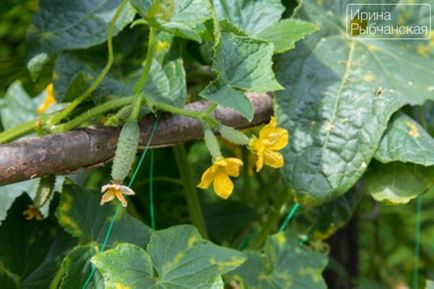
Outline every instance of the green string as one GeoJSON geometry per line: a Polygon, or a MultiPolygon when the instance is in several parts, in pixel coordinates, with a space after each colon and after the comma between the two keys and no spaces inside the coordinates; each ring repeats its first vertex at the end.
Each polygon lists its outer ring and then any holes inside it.
{"type": "Polygon", "coordinates": [[[285,230],[291,220],[292,219],[299,208],[300,206],[300,204],[296,202],[292,207],[286,218],[284,222],[281,226],[279,230],[279,232],[281,232],[285,230]]]}
{"type": "Polygon", "coordinates": [[[155,224],[154,207],[154,203],[153,184],[153,179],[154,159],[154,153],[152,149],[150,152],[150,160],[149,179],[149,190],[150,214],[151,226],[154,231],[155,229],[155,224]]]}
{"type": "Polygon", "coordinates": [[[421,195],[417,198],[416,209],[416,229],[415,238],[414,255],[414,259],[413,280],[413,289],[418,289],[419,281],[419,260],[420,252],[421,230],[421,221],[422,199],[422,195],[421,195]]]}
{"type": "MultiPolygon", "coordinates": [[[[136,177],[145,158],[147,152],[150,146],[152,140],[155,134],[158,122],[158,118],[156,118],[153,124],[152,130],[145,147],[143,152],[137,165],[129,182],[128,187],[131,187],[136,177]]],[[[118,204],[115,212],[112,218],[110,223],[102,245],[101,246],[99,252],[103,252],[107,246],[109,238],[112,232],[114,224],[122,207],[118,204]]],[[[92,265],[92,269],[88,277],[84,283],[81,289],[86,289],[93,277],[96,271],[96,267],[92,265]]],[[[151,151],[151,157],[152,155],[152,149],[151,151]]]]}

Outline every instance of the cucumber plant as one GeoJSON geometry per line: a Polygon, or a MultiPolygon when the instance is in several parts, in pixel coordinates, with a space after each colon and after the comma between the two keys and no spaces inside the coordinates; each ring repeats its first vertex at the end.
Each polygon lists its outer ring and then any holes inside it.
{"type": "MultiPolygon", "coordinates": [[[[405,3],[384,3],[383,10],[391,12],[391,20],[384,17],[375,23],[346,15],[348,1],[212,0],[29,0],[23,1],[5,0],[0,9],[0,145],[0,183],[0,215],[0,284],[2,289],[145,288],[315,289],[369,287],[390,288],[421,286],[434,272],[433,248],[424,241],[434,238],[430,212],[423,207],[431,205],[434,192],[434,87],[434,43],[431,36],[429,1],[405,7],[405,3]],[[65,165],[81,163],[71,149],[77,132],[87,133],[120,129],[118,140],[108,133],[107,144],[96,149],[104,153],[104,164],[114,156],[110,174],[109,166],[88,168],[65,176],[55,174],[67,169],[54,166],[48,175],[39,178],[37,163],[50,163],[50,157],[65,159],[65,165]],[[426,33],[419,39],[386,41],[368,39],[348,26],[362,23],[364,28],[370,25],[420,25],[426,33]],[[330,239],[337,240],[346,224],[358,224],[359,241],[336,249],[330,239]],[[152,150],[146,163],[135,162],[140,142],[164,147],[152,150]],[[351,254],[359,259],[357,275],[338,257],[351,254]],[[10,162],[4,151],[12,152],[17,160],[39,154],[31,162],[10,162]],[[9,183],[11,171],[27,178],[25,182],[9,183]],[[55,142],[55,150],[39,146],[41,139],[55,142]],[[183,135],[192,141],[178,145],[175,136],[183,135]],[[417,216],[408,207],[417,200],[417,216]],[[173,140],[157,138],[173,133],[173,140]],[[23,148],[29,143],[35,146],[30,152],[23,148]],[[30,174],[25,166],[36,168],[30,174]],[[413,241],[414,224],[418,233],[413,241]]],[[[369,0],[358,8],[370,10],[382,4],[369,0]]],[[[96,150],[91,144],[82,150],[96,150]]]]}

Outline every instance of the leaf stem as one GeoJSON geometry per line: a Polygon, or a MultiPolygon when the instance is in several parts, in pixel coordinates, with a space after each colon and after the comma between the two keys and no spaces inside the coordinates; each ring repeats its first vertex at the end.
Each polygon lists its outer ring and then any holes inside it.
{"type": "Polygon", "coordinates": [[[152,100],[151,100],[153,107],[173,114],[180,115],[196,119],[198,119],[206,123],[212,127],[215,128],[220,126],[220,123],[207,111],[209,110],[203,111],[194,111],[170,105],[165,103],[159,102],[152,102],[152,100]]]}
{"type": "Polygon", "coordinates": [[[154,55],[155,39],[155,29],[151,27],[149,29],[149,34],[148,45],[144,68],[143,73],[140,78],[136,83],[134,86],[133,91],[136,95],[140,93],[144,86],[148,77],[151,68],[153,56],[154,55]]]}
{"type": "Polygon", "coordinates": [[[198,194],[196,188],[195,184],[193,182],[193,175],[191,169],[187,162],[186,152],[185,148],[183,144],[173,147],[173,150],[175,158],[178,168],[184,187],[188,210],[192,222],[198,229],[203,238],[208,238],[207,231],[202,211],[198,194]]]}
{"type": "Polygon", "coordinates": [[[140,78],[135,84],[133,89],[134,95],[135,93],[135,98],[133,102],[133,108],[131,113],[130,120],[137,121],[139,117],[141,104],[142,102],[142,98],[141,91],[146,83],[149,75],[152,63],[154,53],[155,41],[155,31],[153,27],[149,27],[149,34],[148,45],[144,68],[143,73],[140,78]]]}
{"type": "Polygon", "coordinates": [[[33,130],[38,123],[38,121],[42,121],[46,118],[41,118],[24,122],[13,128],[0,133],[0,144],[13,140],[33,130]]]}
{"type": "Polygon", "coordinates": [[[276,228],[286,204],[289,200],[291,196],[287,190],[282,190],[278,196],[272,207],[270,209],[267,220],[263,226],[261,230],[249,244],[249,249],[254,250],[259,250],[265,241],[271,231],[272,231],[276,228]]]}
{"type": "Polygon", "coordinates": [[[120,16],[122,11],[129,1],[127,0],[123,0],[120,5],[117,9],[115,14],[110,23],[108,29],[107,37],[108,57],[107,63],[104,68],[99,75],[92,85],[87,88],[84,92],[75,99],[63,110],[59,113],[48,120],[48,125],[53,126],[60,122],[67,116],[81,103],[90,96],[92,92],[96,89],[103,80],[109,71],[113,63],[114,56],[113,55],[113,42],[112,44],[113,31],[115,27],[117,21],[120,16]]]}
{"type": "Polygon", "coordinates": [[[133,96],[127,97],[112,100],[104,103],[91,109],[76,117],[70,121],[57,126],[51,130],[56,133],[68,131],[76,127],[90,119],[101,114],[115,109],[121,107],[125,106],[131,103],[131,102],[135,98],[133,96]]]}

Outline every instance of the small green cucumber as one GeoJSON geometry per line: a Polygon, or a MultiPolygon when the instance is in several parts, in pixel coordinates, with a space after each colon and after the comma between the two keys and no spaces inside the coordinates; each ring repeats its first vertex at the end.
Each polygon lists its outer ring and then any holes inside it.
{"type": "Polygon", "coordinates": [[[134,121],[127,121],[123,126],[119,138],[116,149],[115,157],[114,157],[111,175],[114,182],[121,184],[122,182],[127,176],[133,164],[138,147],[140,134],[140,131],[138,123],[134,121]]]}

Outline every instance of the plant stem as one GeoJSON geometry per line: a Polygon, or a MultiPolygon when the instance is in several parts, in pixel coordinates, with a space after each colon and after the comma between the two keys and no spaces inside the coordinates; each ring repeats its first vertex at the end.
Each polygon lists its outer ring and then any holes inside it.
{"type": "Polygon", "coordinates": [[[52,131],[57,133],[61,132],[65,132],[70,130],[76,127],[90,119],[101,114],[115,109],[121,107],[128,105],[135,98],[132,96],[130,96],[109,101],[102,104],[91,109],[76,117],[70,121],[63,124],[57,126],[52,129],[52,131]]]}
{"type": "Polygon", "coordinates": [[[96,89],[103,80],[109,71],[113,63],[114,56],[113,55],[113,45],[112,41],[113,31],[115,27],[117,21],[120,16],[123,9],[129,1],[127,0],[123,0],[119,7],[117,9],[115,14],[110,23],[108,28],[107,39],[108,55],[108,59],[107,63],[93,84],[87,88],[84,92],[75,99],[63,110],[52,118],[48,120],[48,125],[53,126],[58,123],[71,113],[77,106],[90,96],[92,92],[96,89]]]}
{"type": "Polygon", "coordinates": [[[149,30],[149,34],[148,45],[144,68],[143,73],[140,78],[136,83],[134,86],[133,91],[136,95],[140,93],[145,84],[149,74],[151,67],[154,52],[155,40],[155,32],[154,28],[150,27],[149,30]]]}
{"type": "Polygon", "coordinates": [[[173,148],[175,158],[178,168],[184,187],[188,210],[192,222],[198,229],[203,238],[208,238],[206,227],[200,203],[195,184],[193,182],[193,176],[190,167],[187,162],[185,147],[181,144],[173,148]]]}
{"type": "Polygon", "coordinates": [[[137,121],[139,117],[142,100],[141,90],[142,90],[148,78],[152,63],[154,51],[155,41],[155,32],[154,28],[150,27],[149,34],[148,45],[144,68],[143,73],[140,78],[135,84],[133,90],[135,97],[133,104],[133,108],[131,113],[130,120],[137,121]]]}
{"type": "Polygon", "coordinates": [[[64,267],[61,265],[59,269],[53,279],[50,285],[49,289],[58,289],[61,282],[63,276],[65,272],[64,267]]]}
{"type": "Polygon", "coordinates": [[[46,117],[41,117],[41,118],[24,122],[11,129],[5,131],[0,133],[0,144],[5,143],[12,140],[17,138],[33,130],[34,130],[35,126],[37,125],[38,121],[42,121],[46,119],[46,117]]]}
{"type": "Polygon", "coordinates": [[[281,216],[282,210],[290,198],[291,196],[287,190],[282,190],[278,196],[276,200],[270,210],[267,221],[266,221],[258,235],[251,241],[249,245],[249,249],[254,250],[259,250],[271,231],[272,231],[276,228],[281,216]]]}
{"type": "Polygon", "coordinates": [[[215,118],[205,111],[193,111],[182,108],[181,108],[164,103],[158,102],[154,102],[153,105],[154,107],[164,111],[169,112],[173,114],[180,115],[196,119],[198,119],[207,123],[212,127],[218,127],[220,124],[215,118]]]}

